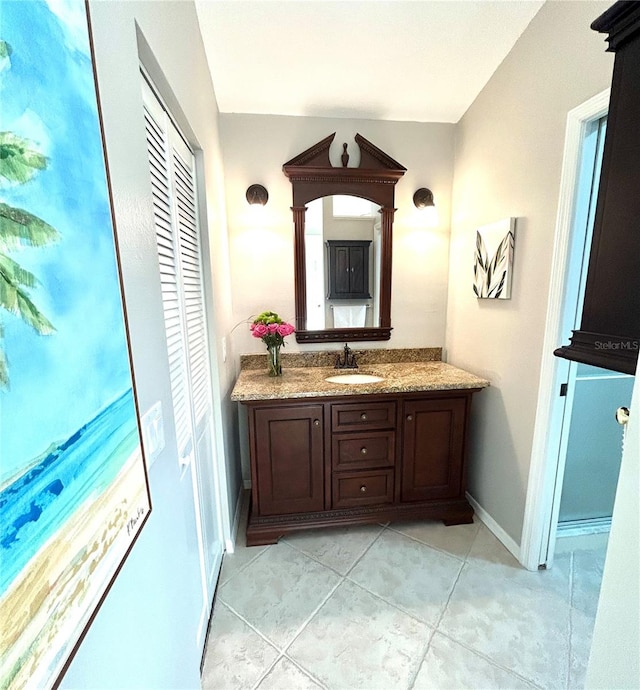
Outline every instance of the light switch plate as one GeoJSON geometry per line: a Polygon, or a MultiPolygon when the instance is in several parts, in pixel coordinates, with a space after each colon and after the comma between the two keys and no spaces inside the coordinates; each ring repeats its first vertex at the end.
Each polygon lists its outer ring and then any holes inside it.
{"type": "Polygon", "coordinates": [[[143,441],[147,466],[150,467],[161,452],[165,448],[164,428],[161,401],[157,401],[142,417],[141,421],[143,441]]]}

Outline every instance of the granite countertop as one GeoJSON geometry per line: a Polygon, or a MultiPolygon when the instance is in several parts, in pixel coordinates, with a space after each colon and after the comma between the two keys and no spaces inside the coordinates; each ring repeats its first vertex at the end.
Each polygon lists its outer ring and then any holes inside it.
{"type": "Polygon", "coordinates": [[[482,388],[489,386],[489,382],[470,373],[440,361],[412,361],[401,362],[366,364],[355,370],[337,370],[332,367],[313,366],[309,367],[284,367],[282,377],[269,377],[264,367],[257,369],[242,369],[231,395],[233,401],[251,401],[296,398],[307,398],[341,396],[350,396],[443,390],[482,388]],[[328,382],[324,378],[348,373],[369,374],[384,377],[380,382],[354,385],[328,382]]]}

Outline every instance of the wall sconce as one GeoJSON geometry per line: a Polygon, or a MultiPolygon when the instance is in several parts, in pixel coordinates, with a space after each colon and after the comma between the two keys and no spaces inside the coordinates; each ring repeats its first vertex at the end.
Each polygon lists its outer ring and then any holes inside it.
{"type": "Polygon", "coordinates": [[[251,205],[257,205],[262,206],[266,205],[268,198],[268,193],[267,189],[263,186],[258,184],[254,184],[249,186],[246,192],[246,196],[247,202],[251,205]]]}
{"type": "Polygon", "coordinates": [[[435,207],[434,201],[433,194],[428,188],[420,188],[413,194],[413,201],[416,208],[421,209],[429,207],[435,207]]]}
{"type": "Polygon", "coordinates": [[[433,194],[431,190],[427,188],[420,188],[413,194],[413,202],[415,206],[425,217],[427,224],[432,227],[436,226],[438,223],[438,214],[435,206],[433,194]]]}

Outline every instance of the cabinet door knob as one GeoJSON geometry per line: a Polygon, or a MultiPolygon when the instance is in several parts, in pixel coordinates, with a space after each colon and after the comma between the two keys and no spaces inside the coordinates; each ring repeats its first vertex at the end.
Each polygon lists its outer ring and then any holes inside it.
{"type": "Polygon", "coordinates": [[[411,421],[413,420],[413,416],[411,415],[407,415],[407,418],[406,416],[407,421],[411,421]]]}
{"type": "Polygon", "coordinates": [[[318,421],[317,419],[313,421],[315,427],[316,425],[316,427],[320,425],[319,419],[318,421]]]}
{"type": "Polygon", "coordinates": [[[362,447],[360,452],[361,452],[362,455],[366,455],[367,453],[367,449],[366,447],[362,447]]]}
{"type": "Polygon", "coordinates": [[[366,493],[367,489],[365,485],[364,485],[360,487],[360,492],[362,493],[366,493]]]}
{"type": "Polygon", "coordinates": [[[363,420],[367,420],[367,415],[366,413],[362,413],[360,416],[361,419],[363,420]]]}

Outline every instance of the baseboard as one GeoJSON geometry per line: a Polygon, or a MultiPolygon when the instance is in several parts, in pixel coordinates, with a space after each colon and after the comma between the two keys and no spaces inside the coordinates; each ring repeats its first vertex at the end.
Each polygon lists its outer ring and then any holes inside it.
{"type": "Polygon", "coordinates": [[[466,497],[473,508],[476,515],[483,523],[520,563],[520,547],[510,535],[508,535],[505,531],[481,505],[467,492],[466,497]]]}
{"type": "Polygon", "coordinates": [[[234,553],[240,521],[242,513],[244,492],[245,488],[243,483],[239,488],[238,497],[237,495],[233,524],[231,530],[231,538],[225,541],[226,552],[230,554],[234,553]]]}

